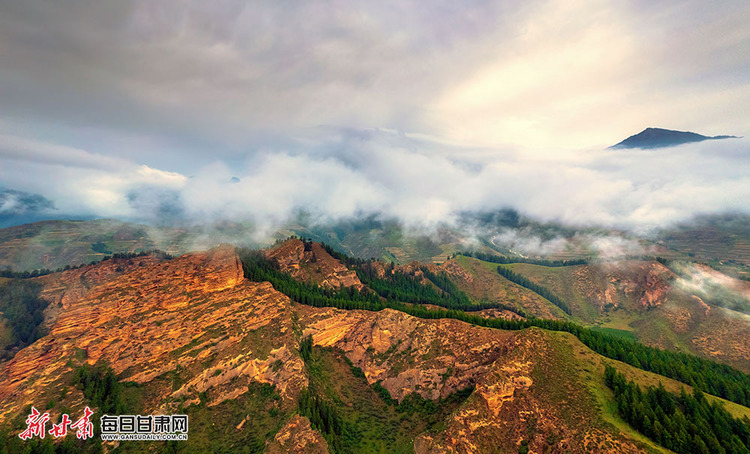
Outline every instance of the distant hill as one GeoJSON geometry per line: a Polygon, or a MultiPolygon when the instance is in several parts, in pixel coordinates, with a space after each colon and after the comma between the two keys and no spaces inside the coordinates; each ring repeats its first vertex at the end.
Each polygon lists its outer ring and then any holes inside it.
{"type": "Polygon", "coordinates": [[[648,128],[637,134],[632,136],[609,148],[611,149],[634,148],[646,149],[667,147],[679,145],[687,143],[699,142],[707,140],[712,140],[734,138],[739,138],[736,136],[725,135],[715,136],[706,136],[692,132],[671,130],[658,128],[648,128]]]}

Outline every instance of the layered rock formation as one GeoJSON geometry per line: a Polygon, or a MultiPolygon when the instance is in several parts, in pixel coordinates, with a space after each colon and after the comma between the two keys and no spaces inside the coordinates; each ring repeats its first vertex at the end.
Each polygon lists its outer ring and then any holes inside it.
{"type": "Polygon", "coordinates": [[[287,422],[276,435],[273,442],[269,446],[267,452],[270,454],[282,454],[286,453],[297,454],[325,454],[329,452],[328,445],[320,433],[312,428],[309,419],[303,416],[297,414],[290,418],[287,422]]]}
{"type": "Polygon", "coordinates": [[[297,239],[289,239],[277,247],[267,250],[266,256],[277,263],[282,271],[301,281],[313,283],[330,288],[353,287],[359,290],[363,287],[355,271],[349,269],[338,260],[333,257],[318,243],[307,243],[297,239]]]}
{"type": "Polygon", "coordinates": [[[306,384],[302,363],[296,352],[298,342],[293,330],[291,301],[266,283],[252,283],[245,280],[239,260],[232,247],[224,246],[205,253],[187,255],[165,263],[133,268],[127,273],[91,290],[82,299],[71,299],[52,326],[48,335],[21,351],[0,369],[0,416],[8,414],[24,406],[38,401],[41,395],[58,393],[72,372],[71,359],[80,358],[91,364],[105,359],[120,379],[146,384],[170,372],[180,371],[182,386],[161,390],[151,398],[151,410],[180,401],[190,404],[199,401],[198,394],[212,389],[210,405],[215,405],[246,392],[248,380],[276,385],[282,398],[291,403],[306,384]]]}
{"type": "Polygon", "coordinates": [[[576,267],[574,284],[577,291],[596,304],[601,311],[606,307],[623,307],[634,310],[647,309],[661,305],[666,301],[671,288],[671,282],[677,276],[659,262],[651,261],[621,261],[619,262],[598,264],[576,267]]]}

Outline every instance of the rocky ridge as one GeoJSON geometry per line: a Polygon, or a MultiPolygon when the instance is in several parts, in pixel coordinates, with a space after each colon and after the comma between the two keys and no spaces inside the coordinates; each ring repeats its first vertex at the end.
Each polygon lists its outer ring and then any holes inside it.
{"type": "Polygon", "coordinates": [[[49,334],[20,352],[0,369],[0,415],[6,415],[24,405],[34,402],[48,385],[71,373],[70,359],[80,355],[89,365],[105,359],[121,379],[146,384],[167,373],[181,370],[188,379],[177,389],[162,390],[151,400],[151,410],[180,401],[187,403],[198,402],[198,394],[209,389],[213,391],[209,405],[215,405],[243,393],[249,380],[274,384],[284,399],[291,403],[306,384],[302,363],[296,353],[298,342],[293,332],[291,313],[293,303],[266,283],[251,283],[244,279],[239,261],[232,247],[224,246],[205,253],[187,255],[168,262],[138,268],[93,289],[82,299],[70,301],[54,323],[49,334]]]}
{"type": "Polygon", "coordinates": [[[309,243],[295,238],[287,240],[276,247],[266,250],[266,257],[278,263],[280,270],[299,280],[317,284],[323,287],[332,288],[353,287],[358,290],[364,287],[357,276],[355,271],[349,269],[337,259],[333,257],[318,243],[309,243]]]}

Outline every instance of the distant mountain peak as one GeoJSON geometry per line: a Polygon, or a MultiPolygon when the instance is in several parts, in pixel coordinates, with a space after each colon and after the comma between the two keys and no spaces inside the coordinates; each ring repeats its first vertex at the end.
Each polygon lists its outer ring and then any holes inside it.
{"type": "Polygon", "coordinates": [[[621,142],[609,148],[611,149],[634,148],[646,149],[667,147],[679,145],[687,143],[699,142],[707,140],[712,140],[734,138],[738,138],[737,136],[723,135],[710,137],[687,131],[680,131],[658,128],[649,127],[637,134],[629,137],[621,142]]]}

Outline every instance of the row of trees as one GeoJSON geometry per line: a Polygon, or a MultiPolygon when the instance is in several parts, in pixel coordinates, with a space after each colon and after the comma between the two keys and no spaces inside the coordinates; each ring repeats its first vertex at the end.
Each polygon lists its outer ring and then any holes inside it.
{"type": "Polygon", "coordinates": [[[510,281],[528,289],[538,294],[546,299],[569,315],[572,313],[570,307],[561,299],[546,287],[537,284],[523,276],[501,266],[497,266],[497,272],[510,281]]]}
{"type": "MultiPolygon", "coordinates": [[[[298,400],[298,412],[309,419],[312,426],[323,435],[333,453],[345,452],[342,438],[351,436],[350,427],[339,414],[334,404],[322,397],[314,381],[311,381],[306,389],[301,390],[298,400]]],[[[300,340],[300,355],[311,377],[317,375],[311,371],[316,367],[320,367],[313,355],[313,344],[311,336],[306,336],[300,340]]]]}
{"type": "Polygon", "coordinates": [[[460,252],[459,255],[476,258],[483,261],[500,264],[524,263],[550,267],[560,267],[567,266],[584,265],[590,262],[586,259],[558,260],[551,260],[504,256],[495,254],[480,252],[471,252],[460,252]]]}
{"type": "Polygon", "coordinates": [[[395,267],[393,263],[384,264],[385,272],[383,277],[378,276],[373,260],[353,266],[356,271],[361,282],[387,301],[405,302],[415,304],[429,304],[454,310],[460,310],[470,312],[488,309],[499,309],[512,311],[523,317],[527,316],[523,311],[501,303],[491,302],[474,302],[450,280],[446,273],[442,272],[438,274],[432,272],[426,267],[419,268],[425,278],[434,285],[425,285],[417,276],[414,271],[408,273],[400,271],[394,271],[395,267]]]}
{"type": "Polygon", "coordinates": [[[242,249],[239,253],[243,267],[245,277],[252,281],[259,282],[267,281],[272,283],[275,289],[287,295],[293,300],[303,304],[320,307],[343,307],[351,309],[366,309],[372,305],[376,305],[381,302],[377,295],[367,290],[359,291],[353,288],[338,290],[320,287],[315,285],[297,281],[287,274],[279,271],[277,263],[267,259],[262,252],[242,249]]]}
{"type": "Polygon", "coordinates": [[[100,413],[115,415],[125,413],[127,408],[122,398],[122,386],[111,368],[106,363],[100,362],[91,366],[87,362],[77,368],[73,380],[72,384],[79,388],[91,405],[97,408],[100,413]]]}
{"type": "Polygon", "coordinates": [[[387,300],[406,302],[417,304],[433,304],[445,307],[468,307],[473,304],[464,293],[456,290],[451,293],[441,290],[437,287],[423,285],[413,273],[394,272],[394,265],[386,265],[386,272],[380,277],[372,261],[356,268],[357,273],[361,282],[387,300]]]}
{"type": "Polygon", "coordinates": [[[40,297],[41,284],[32,281],[22,280],[13,280],[0,287],[0,311],[10,331],[9,343],[0,352],[0,360],[7,359],[12,356],[12,352],[17,348],[22,348],[34,342],[45,334],[42,325],[44,318],[44,311],[49,303],[40,297]]]}
{"type": "Polygon", "coordinates": [[[354,267],[362,283],[367,286],[360,291],[352,287],[335,290],[297,281],[287,274],[280,271],[277,262],[267,259],[262,252],[243,249],[239,251],[245,274],[248,279],[259,282],[268,280],[279,291],[300,303],[319,307],[330,306],[351,309],[379,310],[396,303],[427,304],[466,311],[476,311],[493,308],[511,310],[524,317],[524,312],[500,303],[474,303],[451,282],[449,286],[447,276],[439,276],[428,272],[436,281],[436,287],[422,284],[414,274],[393,272],[393,264],[385,264],[386,272],[384,277],[379,277],[372,261],[362,261],[360,265],[354,267]]]}
{"type": "MultiPolygon", "coordinates": [[[[11,269],[0,270],[0,277],[15,279],[26,279],[33,278],[50,274],[57,272],[67,271],[73,269],[77,269],[86,266],[90,266],[99,263],[98,261],[91,261],[93,262],[76,265],[67,265],[53,270],[45,268],[19,272],[11,269]]],[[[104,256],[100,261],[102,262],[112,259],[130,259],[143,256],[152,255],[168,260],[174,258],[169,254],[160,250],[154,249],[154,250],[138,252],[116,253],[104,256]]]]}
{"type": "Polygon", "coordinates": [[[466,293],[460,290],[445,272],[441,272],[438,274],[433,273],[426,267],[420,267],[428,281],[429,280],[443,292],[443,295],[451,295],[460,303],[459,305],[443,306],[453,309],[460,309],[466,311],[478,311],[488,309],[501,309],[515,313],[524,318],[528,315],[522,310],[502,303],[485,301],[477,303],[471,301],[466,293]]]}
{"type": "Polygon", "coordinates": [[[727,453],[750,454],[750,420],[746,417],[741,420],[735,418],[718,403],[710,404],[701,391],[696,388],[691,396],[683,388],[680,397],[666,391],[660,382],[658,387],[650,387],[643,391],[634,381],[626,381],[626,377],[608,364],[605,369],[605,383],[613,390],[619,414],[634,428],[659,444],[678,453],[722,454],[727,453]]]}
{"type": "Polygon", "coordinates": [[[334,446],[339,444],[337,442],[346,431],[346,424],[338,414],[334,406],[307,389],[303,389],[298,400],[299,413],[309,419],[312,426],[322,433],[329,443],[333,442],[334,446]]]}
{"type": "MultiPolygon", "coordinates": [[[[356,270],[359,278],[363,283],[387,300],[393,300],[418,304],[430,304],[451,309],[458,309],[468,311],[478,311],[488,309],[499,309],[511,311],[523,317],[528,317],[523,310],[505,304],[485,302],[473,303],[466,294],[459,289],[446,273],[442,272],[438,274],[432,272],[426,267],[419,267],[425,277],[437,287],[439,291],[429,286],[425,286],[415,278],[413,274],[407,275],[393,271],[395,267],[393,262],[384,265],[386,272],[383,279],[378,276],[373,265],[377,261],[373,259],[365,260],[348,256],[337,251],[327,244],[322,243],[323,248],[332,256],[349,267],[356,270]]],[[[559,266],[586,263],[575,261],[558,261],[550,262],[543,262],[556,264],[548,266],[559,266]]],[[[484,257],[485,253],[475,253],[484,257]]],[[[500,257],[487,255],[492,258],[500,257]]],[[[509,261],[501,263],[513,263],[509,261]]]]}

